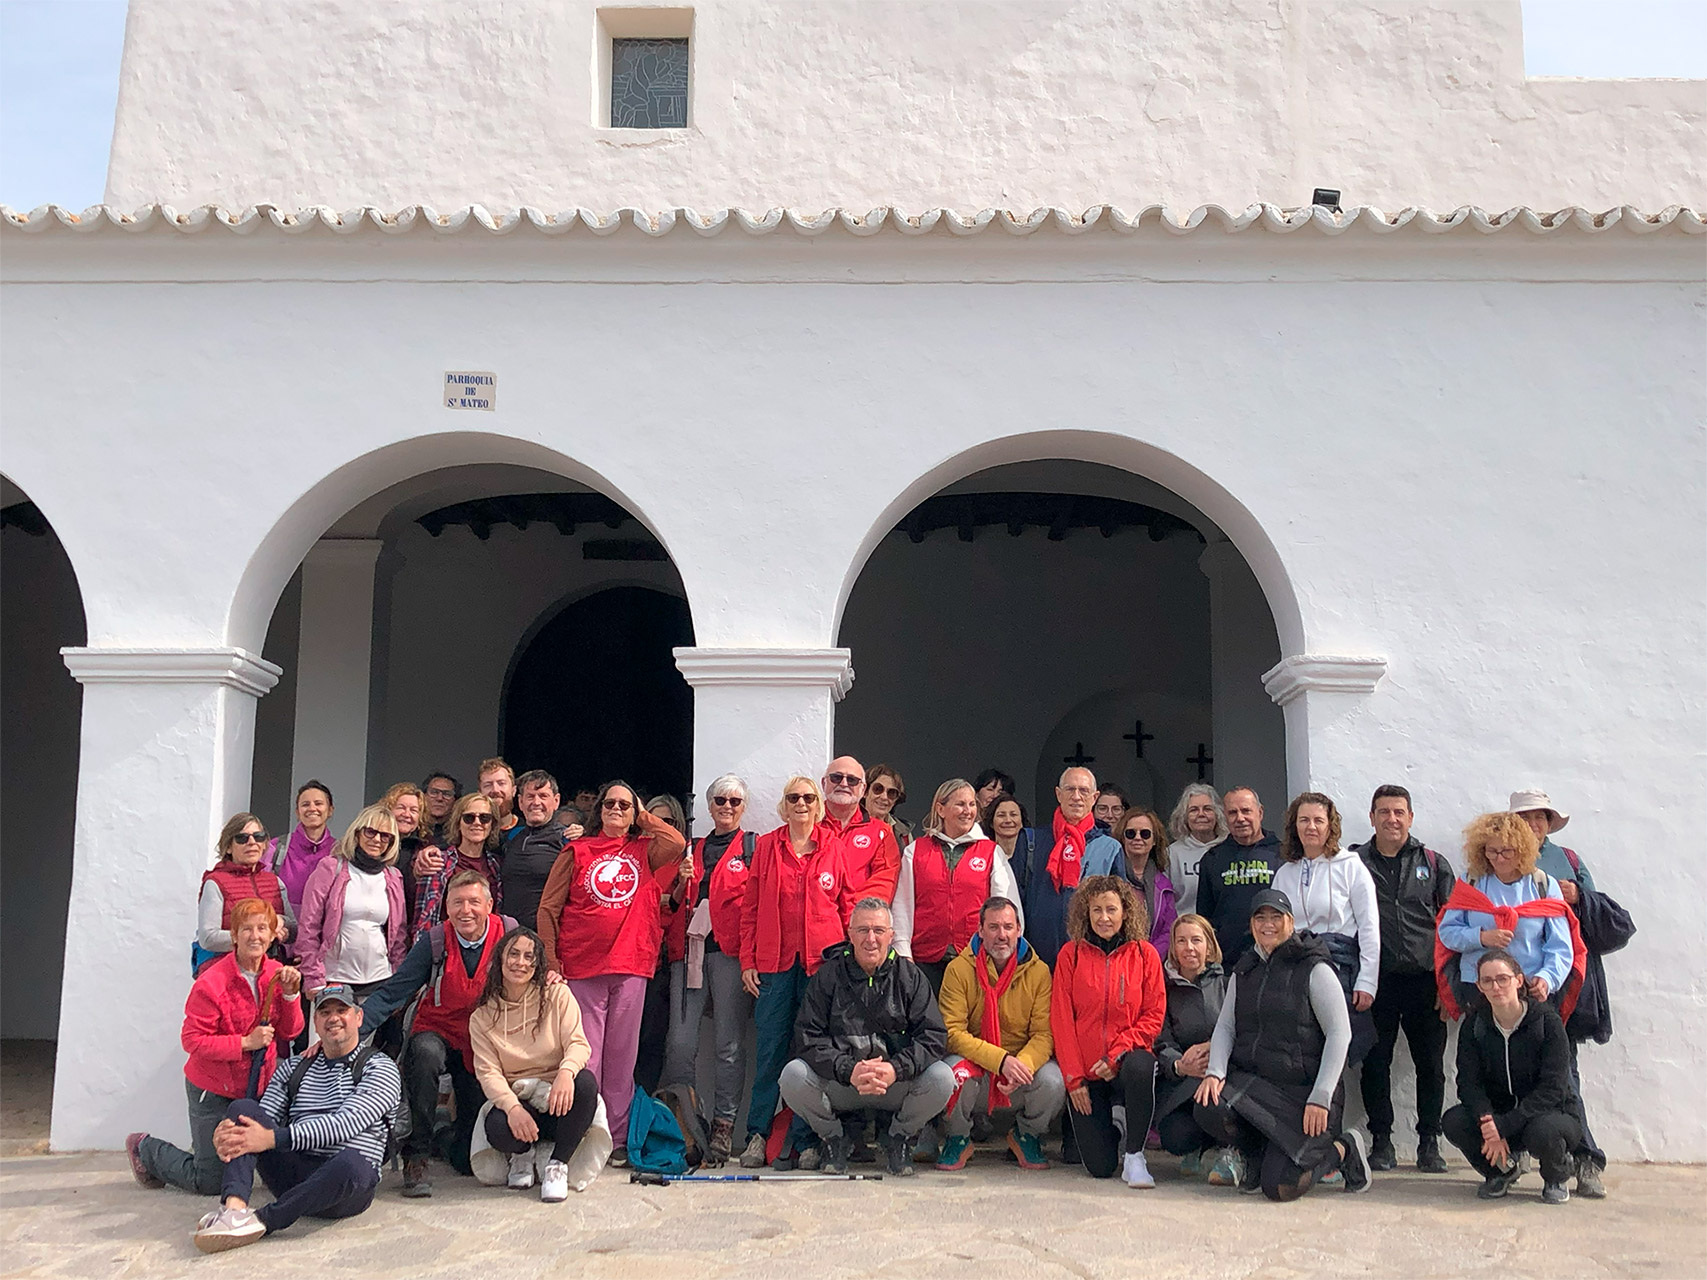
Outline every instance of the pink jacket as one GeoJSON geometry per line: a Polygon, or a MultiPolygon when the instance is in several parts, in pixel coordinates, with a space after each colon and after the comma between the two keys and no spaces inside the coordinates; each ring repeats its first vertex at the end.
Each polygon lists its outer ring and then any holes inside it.
{"type": "MultiPolygon", "coordinates": [[[[313,991],[324,985],[326,956],[337,940],[341,925],[345,894],[351,872],[349,863],[328,855],[312,870],[304,887],[295,952],[305,990],[313,991]]],[[[387,867],[384,872],[388,907],[386,927],[388,959],[393,970],[402,962],[407,950],[408,926],[402,878],[396,867],[387,867]]]]}
{"type": "MultiPolygon", "coordinates": [[[[222,1097],[240,1098],[246,1095],[252,1053],[243,1049],[240,1041],[260,1022],[256,996],[238,970],[235,954],[227,953],[211,964],[195,981],[186,1004],[180,1040],[189,1057],[184,1070],[189,1082],[222,1097]]],[[[266,1049],[259,1087],[264,1089],[275,1068],[279,1045],[285,1045],[303,1030],[304,1015],[300,998],[287,998],[275,990],[271,1003],[275,1039],[266,1049]]],[[[264,993],[281,966],[273,959],[264,959],[258,975],[259,989],[264,993]]]]}

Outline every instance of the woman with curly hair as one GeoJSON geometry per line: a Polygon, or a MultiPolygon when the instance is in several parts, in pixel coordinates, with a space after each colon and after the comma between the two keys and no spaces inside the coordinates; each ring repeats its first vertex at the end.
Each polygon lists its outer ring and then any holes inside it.
{"type": "Polygon", "coordinates": [[[1070,1123],[1086,1170],[1093,1177],[1108,1178],[1119,1165],[1123,1182],[1137,1190],[1155,1187],[1144,1157],[1144,1144],[1153,1119],[1156,1067],[1153,1046],[1166,1014],[1167,999],[1160,957],[1148,941],[1149,923],[1143,901],[1122,877],[1103,875],[1084,878],[1068,904],[1067,941],[1057,956],[1051,995],[1051,1023],[1055,1052],[1068,1092],[1070,1123]],[[1117,1103],[1125,1105],[1124,1137],[1115,1126],[1112,1108],[1117,1103]]]}

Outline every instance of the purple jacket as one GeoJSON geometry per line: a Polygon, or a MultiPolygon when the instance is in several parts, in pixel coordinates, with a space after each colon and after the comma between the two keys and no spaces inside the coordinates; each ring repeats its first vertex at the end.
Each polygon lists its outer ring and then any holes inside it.
{"type": "MultiPolygon", "coordinates": [[[[327,954],[336,943],[341,925],[345,896],[351,871],[350,864],[336,857],[326,857],[310,874],[304,888],[295,953],[305,990],[315,990],[325,984],[325,963],[327,954]]],[[[407,952],[408,927],[402,878],[396,867],[387,867],[384,871],[388,909],[386,928],[388,960],[394,972],[407,952]]]]}
{"type": "MultiPolygon", "coordinates": [[[[1154,904],[1151,909],[1152,919],[1150,942],[1160,956],[1167,958],[1171,944],[1171,931],[1177,917],[1176,891],[1168,875],[1152,867],[1148,868],[1155,871],[1154,888],[1154,904]]],[[[1146,892],[1151,887],[1146,885],[1146,892]]]]}
{"type": "Polygon", "coordinates": [[[294,910],[300,915],[306,882],[320,861],[331,854],[335,844],[335,838],[330,828],[326,828],[319,843],[310,842],[299,823],[292,831],[282,851],[278,839],[272,840],[264,862],[279,878],[285,887],[286,894],[294,910]]]}

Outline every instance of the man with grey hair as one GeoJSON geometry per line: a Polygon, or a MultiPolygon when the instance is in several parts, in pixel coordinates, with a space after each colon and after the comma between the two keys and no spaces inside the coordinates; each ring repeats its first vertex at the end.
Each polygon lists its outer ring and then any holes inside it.
{"type": "Polygon", "coordinates": [[[1230,835],[1204,854],[1200,867],[1196,913],[1210,919],[1223,951],[1223,964],[1229,973],[1253,944],[1250,922],[1251,902],[1259,892],[1270,887],[1275,873],[1284,863],[1276,835],[1263,827],[1263,806],[1253,787],[1237,786],[1226,791],[1223,802],[1230,835]]]}
{"type": "Polygon", "coordinates": [[[892,1113],[886,1141],[888,1172],[893,1176],[912,1176],[914,1146],[923,1127],[943,1110],[955,1088],[955,1077],[945,1061],[947,1032],[924,972],[894,951],[891,909],[881,897],[862,898],[851,913],[847,942],[826,951],[824,964],[808,985],[795,1028],[799,1055],[784,1067],[779,1086],[787,1105],[808,1123],[825,1145],[823,1172],[846,1174],[853,1141],[842,1116],[870,1110],[892,1113]]]}
{"type": "Polygon", "coordinates": [[[1020,887],[1027,939],[1046,964],[1052,966],[1066,939],[1067,907],[1089,861],[1092,865],[1113,865],[1124,855],[1119,841],[1096,828],[1093,810],[1098,794],[1098,783],[1089,769],[1071,766],[1062,773],[1056,791],[1057,806],[1050,826],[1033,829],[1029,834],[1029,855],[1020,859],[1017,846],[1013,870],[1020,887]]]}
{"type": "Polygon", "coordinates": [[[1187,785],[1169,818],[1168,827],[1172,842],[1169,848],[1169,875],[1174,884],[1176,909],[1180,915],[1196,912],[1200,862],[1204,854],[1229,834],[1221,798],[1211,785],[1199,782],[1187,785]]]}

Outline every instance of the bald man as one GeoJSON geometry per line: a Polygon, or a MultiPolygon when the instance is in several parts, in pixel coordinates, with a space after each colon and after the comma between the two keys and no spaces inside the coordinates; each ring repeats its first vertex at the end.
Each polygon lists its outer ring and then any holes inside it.
{"type": "Polygon", "coordinates": [[[865,792],[865,770],[859,761],[851,756],[841,756],[829,763],[821,782],[827,811],[819,829],[819,842],[836,844],[844,863],[849,904],[871,897],[893,904],[902,859],[889,824],[869,818],[861,805],[865,792]]]}
{"type": "Polygon", "coordinates": [[[1089,862],[1093,865],[1111,866],[1123,854],[1118,841],[1096,827],[1093,810],[1099,791],[1096,778],[1088,769],[1076,767],[1064,771],[1055,790],[1057,806],[1050,824],[1027,831],[1015,848],[1013,872],[1020,883],[1028,942],[1051,967],[1066,939],[1067,906],[1089,862]]]}

